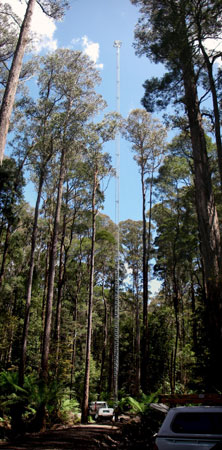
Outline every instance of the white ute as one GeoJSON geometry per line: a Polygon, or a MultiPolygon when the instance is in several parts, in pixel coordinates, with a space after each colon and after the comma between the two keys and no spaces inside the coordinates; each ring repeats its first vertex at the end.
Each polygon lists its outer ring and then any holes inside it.
{"type": "Polygon", "coordinates": [[[105,420],[111,420],[111,422],[114,418],[114,409],[112,408],[108,408],[108,407],[106,408],[100,408],[98,411],[97,416],[96,414],[95,418],[97,421],[98,422],[105,420]]]}
{"type": "Polygon", "coordinates": [[[108,406],[106,402],[104,401],[94,401],[89,404],[89,416],[90,414],[93,418],[93,416],[95,417],[97,415],[100,408],[108,408],[108,406]]]}
{"type": "Polygon", "coordinates": [[[222,406],[194,406],[190,407],[177,407],[169,410],[156,436],[155,443],[155,450],[196,450],[200,449],[205,450],[213,449],[218,450],[222,450],[222,406]]]}

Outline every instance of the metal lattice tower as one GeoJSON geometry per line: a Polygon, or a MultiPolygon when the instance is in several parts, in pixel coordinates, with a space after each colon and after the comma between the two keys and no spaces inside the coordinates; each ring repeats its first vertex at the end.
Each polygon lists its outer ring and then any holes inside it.
{"type": "MultiPolygon", "coordinates": [[[[115,290],[114,313],[114,400],[117,405],[118,401],[118,387],[119,365],[119,193],[120,171],[120,133],[118,132],[116,136],[116,174],[115,197],[115,212],[116,234],[116,248],[115,271],[115,290]]],[[[116,110],[120,115],[120,48],[122,43],[119,40],[114,41],[114,46],[116,49],[116,110]]]]}

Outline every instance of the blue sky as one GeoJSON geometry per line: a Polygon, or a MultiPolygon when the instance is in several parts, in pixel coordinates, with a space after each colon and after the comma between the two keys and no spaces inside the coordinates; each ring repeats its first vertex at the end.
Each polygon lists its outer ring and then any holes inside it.
{"type": "MultiPolygon", "coordinates": [[[[157,67],[149,63],[148,59],[144,57],[140,58],[136,56],[133,46],[134,34],[134,29],[138,16],[138,9],[128,0],[73,0],[63,22],[57,25],[55,36],[58,42],[58,46],[80,49],[91,54],[99,68],[102,79],[101,85],[98,90],[102,94],[108,105],[105,112],[116,110],[116,50],[113,46],[114,40],[120,40],[122,44],[120,51],[120,112],[125,118],[131,109],[141,107],[141,99],[143,95],[142,85],[147,77],[157,74],[157,67]]],[[[142,215],[140,179],[138,170],[130,149],[130,144],[121,139],[120,148],[120,220],[125,220],[129,218],[135,220],[140,220],[142,215]]],[[[106,192],[104,208],[103,212],[115,220],[115,181],[112,179],[106,192]]],[[[115,166],[115,141],[107,145],[105,149],[111,154],[115,166]]]]}

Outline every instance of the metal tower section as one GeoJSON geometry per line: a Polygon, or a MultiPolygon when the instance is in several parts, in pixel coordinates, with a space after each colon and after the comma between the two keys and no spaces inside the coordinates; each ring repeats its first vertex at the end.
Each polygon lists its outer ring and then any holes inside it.
{"type": "MultiPolygon", "coordinates": [[[[116,250],[115,273],[115,290],[114,313],[114,400],[117,405],[118,401],[118,387],[119,365],[119,196],[120,174],[120,133],[118,132],[116,136],[116,173],[115,196],[115,211],[116,233],[116,250]]],[[[120,53],[121,41],[115,40],[114,42],[114,46],[116,49],[116,110],[120,115],[120,53]]]]}

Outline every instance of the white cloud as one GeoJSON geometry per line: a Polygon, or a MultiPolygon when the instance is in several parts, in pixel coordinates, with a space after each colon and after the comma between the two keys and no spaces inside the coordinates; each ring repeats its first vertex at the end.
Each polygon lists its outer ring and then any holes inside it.
{"type": "MultiPolygon", "coordinates": [[[[162,282],[159,280],[155,278],[149,281],[149,291],[152,297],[158,294],[162,286],[162,282]]],[[[125,263],[124,265],[126,272],[124,283],[125,286],[131,285],[132,287],[132,271],[129,267],[128,263],[125,263]]],[[[142,287],[141,288],[142,290],[142,287]]]]}
{"type": "MultiPolygon", "coordinates": [[[[205,48],[207,49],[209,55],[212,55],[218,52],[222,52],[222,39],[211,39],[209,38],[204,41],[205,48]]],[[[216,62],[220,67],[222,64],[221,58],[217,58],[216,62]]]]}
{"type": "Polygon", "coordinates": [[[204,42],[207,49],[211,51],[215,50],[216,51],[221,51],[222,49],[222,40],[216,39],[211,39],[209,38],[204,41],[204,42]]]}
{"type": "MultiPolygon", "coordinates": [[[[34,51],[39,52],[44,49],[51,51],[57,49],[57,41],[53,37],[56,30],[56,26],[54,20],[46,16],[42,11],[40,7],[36,3],[35,7],[31,25],[31,30],[34,34],[35,38],[34,39],[34,51]]],[[[21,18],[23,18],[26,10],[27,4],[26,2],[17,0],[3,0],[3,3],[8,3],[12,8],[15,13],[21,18]]]]}
{"type": "Polygon", "coordinates": [[[153,295],[157,294],[160,290],[162,285],[161,281],[157,280],[158,279],[154,279],[150,281],[149,286],[150,291],[151,289],[151,294],[153,295]]]}
{"type": "Polygon", "coordinates": [[[99,44],[91,41],[90,42],[87,36],[83,36],[82,40],[83,50],[84,48],[84,53],[87,54],[94,63],[97,63],[99,56],[99,44]]]}
{"type": "Polygon", "coordinates": [[[100,47],[99,49],[99,44],[89,40],[89,38],[85,35],[81,38],[73,39],[71,43],[74,47],[76,44],[80,44],[83,52],[84,53],[91,59],[98,69],[103,69],[103,65],[102,63],[98,63],[99,59],[99,53],[100,47]]]}

